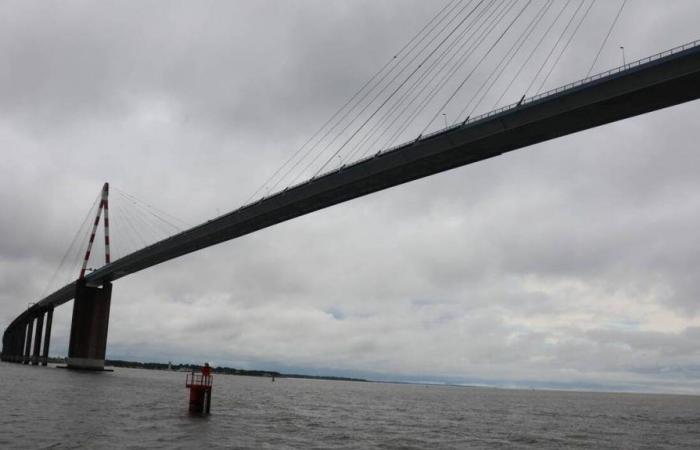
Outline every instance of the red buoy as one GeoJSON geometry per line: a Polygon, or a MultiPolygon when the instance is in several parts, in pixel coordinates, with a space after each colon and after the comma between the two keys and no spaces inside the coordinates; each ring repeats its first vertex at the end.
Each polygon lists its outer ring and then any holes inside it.
{"type": "Polygon", "coordinates": [[[190,389],[189,410],[192,413],[210,413],[211,401],[211,394],[213,382],[213,378],[210,367],[207,362],[202,369],[201,374],[198,374],[193,371],[187,375],[186,382],[186,387],[190,389]]]}

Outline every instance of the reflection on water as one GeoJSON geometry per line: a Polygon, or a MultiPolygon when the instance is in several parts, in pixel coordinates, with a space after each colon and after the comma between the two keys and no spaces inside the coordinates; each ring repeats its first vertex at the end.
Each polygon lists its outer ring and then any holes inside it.
{"type": "Polygon", "coordinates": [[[700,441],[700,397],[681,396],[524,391],[453,387],[288,379],[255,378],[219,375],[215,377],[211,417],[189,416],[183,373],[127,369],[117,369],[111,373],[91,373],[0,363],[0,397],[4,411],[0,420],[0,448],[322,448],[680,448],[697,449],[700,441]]]}

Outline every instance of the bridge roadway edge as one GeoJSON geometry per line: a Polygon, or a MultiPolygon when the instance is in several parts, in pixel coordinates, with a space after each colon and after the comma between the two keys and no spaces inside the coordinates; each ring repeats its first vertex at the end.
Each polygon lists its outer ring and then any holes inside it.
{"type": "MultiPolygon", "coordinates": [[[[98,286],[171,259],[340,203],[401,184],[483,160],[552,139],[700,98],[700,47],[696,47],[537,100],[466,125],[454,127],[313,179],[197,226],[119,259],[86,276],[89,285],[98,286]]],[[[73,282],[46,297],[18,316],[5,331],[26,323],[46,308],[58,306],[74,298],[77,285],[73,282]]]]}

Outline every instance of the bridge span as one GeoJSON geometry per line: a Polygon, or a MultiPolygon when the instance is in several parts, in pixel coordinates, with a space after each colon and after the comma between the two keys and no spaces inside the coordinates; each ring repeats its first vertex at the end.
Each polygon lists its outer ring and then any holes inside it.
{"type": "Polygon", "coordinates": [[[104,358],[112,281],[180,256],[248,234],[267,227],[365,195],[552,139],[697,99],[700,95],[700,41],[685,45],[522,101],[404,144],[324,174],[269,196],[125,256],[85,276],[84,282],[77,280],[48,295],[23,312],[8,326],[3,337],[2,360],[46,364],[53,308],[75,298],[69,357],[74,356],[74,367],[99,368],[104,358]],[[41,331],[45,315],[47,321],[43,351],[40,355],[41,331]],[[30,346],[35,321],[36,327],[33,355],[30,346]],[[91,353],[95,361],[89,363],[83,354],[91,353]],[[87,299],[79,308],[78,297],[87,299]],[[88,348],[97,347],[96,353],[88,348]]]}

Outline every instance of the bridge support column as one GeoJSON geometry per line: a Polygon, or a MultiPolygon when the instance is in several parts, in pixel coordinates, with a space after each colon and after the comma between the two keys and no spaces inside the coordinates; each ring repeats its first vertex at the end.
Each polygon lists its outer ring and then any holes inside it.
{"type": "Polygon", "coordinates": [[[102,288],[87,287],[82,279],[77,285],[73,311],[68,355],[67,368],[90,370],[103,370],[104,366],[111,299],[112,283],[106,282],[102,288]]]}
{"type": "Polygon", "coordinates": [[[16,362],[16,356],[18,353],[18,335],[16,327],[11,327],[6,330],[5,334],[7,337],[7,347],[3,346],[3,360],[5,361],[16,362]]]}
{"type": "Polygon", "coordinates": [[[41,358],[41,366],[47,366],[49,354],[50,342],[51,336],[52,318],[54,309],[51,305],[47,311],[46,324],[45,332],[44,333],[43,350],[41,358]]]}
{"type": "Polygon", "coordinates": [[[34,320],[33,318],[30,318],[26,324],[26,328],[24,346],[24,356],[22,362],[27,365],[30,361],[30,355],[32,339],[34,320]]]}
{"type": "Polygon", "coordinates": [[[8,361],[17,362],[17,356],[20,352],[19,347],[20,347],[19,340],[19,336],[20,334],[17,327],[13,327],[10,333],[10,342],[9,353],[6,357],[8,361]]]}
{"type": "Polygon", "coordinates": [[[9,357],[9,361],[14,362],[18,362],[18,357],[21,353],[21,346],[24,341],[20,342],[21,338],[21,333],[19,327],[16,326],[11,329],[11,344],[9,357]]]}
{"type": "Polygon", "coordinates": [[[18,352],[18,334],[15,326],[7,329],[5,333],[8,337],[7,338],[7,348],[3,347],[3,351],[4,361],[16,362],[16,356],[18,352]]]}
{"type": "Polygon", "coordinates": [[[34,340],[33,345],[33,351],[31,361],[31,365],[38,365],[39,363],[40,352],[42,339],[43,329],[44,316],[45,312],[41,311],[36,319],[36,327],[34,340]]]}
{"type": "Polygon", "coordinates": [[[19,363],[23,363],[24,356],[23,356],[26,337],[26,323],[22,326],[18,326],[15,331],[16,333],[17,345],[15,355],[15,362],[19,363]]]}

